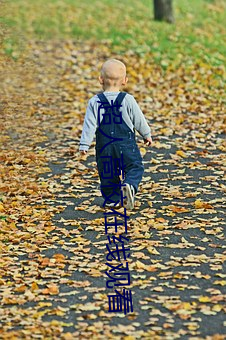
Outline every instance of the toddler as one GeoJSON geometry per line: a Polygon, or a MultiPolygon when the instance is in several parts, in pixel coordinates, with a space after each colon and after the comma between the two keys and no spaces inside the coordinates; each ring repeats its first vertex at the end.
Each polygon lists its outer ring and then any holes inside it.
{"type": "Polygon", "coordinates": [[[126,76],[126,67],[121,61],[114,59],[109,59],[102,66],[99,81],[103,88],[103,92],[94,96],[89,100],[86,112],[79,149],[82,154],[86,154],[96,133],[96,162],[101,184],[100,186],[102,195],[105,200],[104,207],[120,208],[121,204],[127,209],[133,209],[134,205],[134,197],[137,192],[144,170],[142,162],[142,158],[135,139],[135,130],[137,130],[142,137],[147,145],[151,145],[152,141],[150,128],[148,125],[142,112],[133,96],[125,92],[120,92],[120,89],[127,83],[128,79],[126,76]],[[123,183],[121,183],[119,175],[123,178],[123,183]],[[122,190],[122,201],[121,198],[121,188],[122,190]]]}

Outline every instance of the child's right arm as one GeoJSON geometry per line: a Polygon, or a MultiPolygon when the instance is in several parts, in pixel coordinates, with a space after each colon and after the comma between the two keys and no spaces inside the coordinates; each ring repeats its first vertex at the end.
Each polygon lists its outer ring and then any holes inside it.
{"type": "Polygon", "coordinates": [[[97,125],[96,118],[94,112],[93,106],[92,104],[92,100],[89,100],[87,108],[83,126],[82,135],[80,141],[79,152],[80,150],[82,154],[85,154],[88,150],[92,142],[96,131],[97,125]]]}

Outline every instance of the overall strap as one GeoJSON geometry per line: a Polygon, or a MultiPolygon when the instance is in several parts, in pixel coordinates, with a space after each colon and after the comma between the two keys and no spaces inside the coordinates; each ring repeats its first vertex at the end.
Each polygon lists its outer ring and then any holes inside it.
{"type": "Polygon", "coordinates": [[[97,95],[102,104],[109,104],[109,103],[106,97],[103,93],[101,93],[97,94],[97,95]]]}
{"type": "MultiPolygon", "coordinates": [[[[120,106],[123,100],[127,93],[125,92],[120,92],[114,102],[114,104],[117,100],[118,106],[120,106]]],[[[105,105],[103,104],[108,104],[109,106],[109,103],[106,97],[103,93],[101,93],[97,94],[97,95],[102,104],[105,105]]]]}
{"type": "Polygon", "coordinates": [[[117,101],[118,105],[119,106],[120,106],[123,100],[127,93],[125,92],[120,92],[117,97],[114,103],[116,103],[117,101]]]}
{"type": "MultiPolygon", "coordinates": [[[[105,111],[111,108],[111,105],[106,97],[103,93],[102,93],[97,94],[97,95],[100,101],[103,106],[102,106],[105,110],[105,111]]],[[[114,106],[116,104],[118,108],[120,107],[122,102],[124,98],[127,93],[125,92],[120,92],[114,102],[114,106]]],[[[100,127],[101,122],[100,121],[99,109],[98,111],[98,124],[100,127]]],[[[111,111],[114,115],[115,109],[115,107],[112,107],[111,111]]]]}

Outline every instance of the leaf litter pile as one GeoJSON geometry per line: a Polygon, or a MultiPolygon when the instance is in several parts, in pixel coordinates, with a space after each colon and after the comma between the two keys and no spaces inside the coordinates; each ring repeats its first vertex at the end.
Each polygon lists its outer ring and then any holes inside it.
{"type": "Polygon", "coordinates": [[[103,61],[112,56],[108,44],[81,43],[68,40],[44,43],[33,41],[29,45],[30,55],[15,61],[2,57],[0,77],[2,97],[1,104],[1,123],[0,242],[0,339],[32,338],[77,339],[206,339],[223,340],[225,335],[225,294],[226,276],[223,268],[225,257],[224,226],[224,200],[225,140],[223,102],[223,67],[209,65],[201,60],[195,63],[183,62],[179,65],[170,64],[165,71],[153,62],[151,52],[140,56],[131,50],[114,56],[126,62],[129,80],[126,90],[135,96],[152,128],[153,144],[151,148],[145,148],[140,137],[138,143],[144,159],[145,174],[137,196],[134,211],[128,212],[128,234],[131,257],[128,259],[131,278],[130,288],[133,295],[133,312],[126,315],[122,313],[108,313],[108,294],[114,292],[106,288],[106,250],[107,238],[104,232],[104,219],[93,145],[87,156],[79,156],[78,147],[87,100],[100,89],[97,79],[99,69],[103,61]]]}

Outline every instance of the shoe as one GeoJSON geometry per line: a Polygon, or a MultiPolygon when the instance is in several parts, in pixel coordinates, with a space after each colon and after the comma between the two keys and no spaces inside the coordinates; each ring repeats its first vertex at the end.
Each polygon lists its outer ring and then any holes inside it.
{"type": "Polygon", "coordinates": [[[133,186],[127,183],[123,183],[126,185],[124,186],[122,186],[123,197],[125,197],[125,199],[123,199],[123,207],[127,209],[132,210],[134,207],[134,202],[135,190],[133,186]]]}
{"type": "Polygon", "coordinates": [[[119,203],[115,204],[117,203],[111,202],[113,203],[106,203],[104,206],[104,208],[112,208],[117,209],[121,208],[121,204],[119,203]]]}

